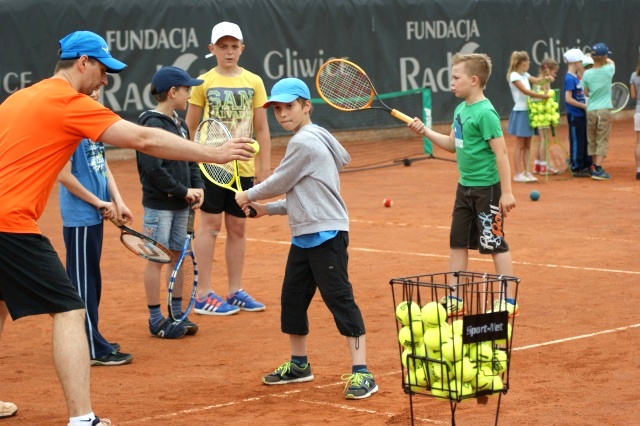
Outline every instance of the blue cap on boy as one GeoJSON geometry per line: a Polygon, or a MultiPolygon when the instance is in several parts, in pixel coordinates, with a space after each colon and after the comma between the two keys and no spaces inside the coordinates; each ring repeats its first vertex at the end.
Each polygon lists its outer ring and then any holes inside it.
{"type": "Polygon", "coordinates": [[[613,53],[608,49],[608,48],[606,44],[602,43],[596,43],[598,44],[594,44],[591,48],[591,52],[592,56],[600,56],[609,55],[613,53]]]}
{"type": "Polygon", "coordinates": [[[188,86],[186,87],[198,86],[202,84],[204,80],[192,78],[187,72],[180,68],[173,66],[167,66],[159,69],[152,78],[153,87],[152,94],[162,93],[167,91],[173,87],[188,86]]]}
{"type": "Polygon", "coordinates": [[[290,103],[301,97],[308,100],[311,99],[310,92],[307,85],[301,80],[297,78],[284,78],[276,83],[271,90],[271,96],[263,106],[263,108],[268,108],[273,102],[290,103]]]}

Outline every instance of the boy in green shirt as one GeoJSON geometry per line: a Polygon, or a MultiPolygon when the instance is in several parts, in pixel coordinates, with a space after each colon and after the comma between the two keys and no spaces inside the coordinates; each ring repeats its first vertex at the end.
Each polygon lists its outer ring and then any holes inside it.
{"type": "MultiPolygon", "coordinates": [[[[468,266],[468,250],[473,249],[492,256],[497,275],[513,276],[512,258],[503,232],[504,218],[516,204],[511,187],[510,168],[507,151],[499,117],[491,102],[484,96],[484,87],[491,73],[491,61],[487,54],[456,54],[452,59],[452,75],[451,88],[454,95],[465,100],[455,109],[452,129],[449,135],[437,133],[428,128],[417,118],[407,126],[416,134],[425,136],[445,150],[456,154],[460,176],[457,189],[450,234],[450,271],[466,271],[468,266]]],[[[507,306],[510,316],[518,315],[518,307],[508,289],[507,306]]],[[[447,307],[455,309],[457,303],[447,303],[447,307]]]]}

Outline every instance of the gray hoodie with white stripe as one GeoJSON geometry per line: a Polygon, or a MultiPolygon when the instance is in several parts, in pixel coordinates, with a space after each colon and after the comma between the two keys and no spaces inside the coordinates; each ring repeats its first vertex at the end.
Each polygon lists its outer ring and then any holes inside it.
{"type": "Polygon", "coordinates": [[[349,231],[349,221],[346,206],[340,194],[340,182],[339,173],[350,161],[350,156],[341,144],[325,129],[316,125],[310,124],[300,129],[289,141],[284,157],[279,165],[268,179],[248,190],[249,199],[255,201],[267,199],[286,194],[286,198],[267,204],[268,215],[287,215],[292,235],[297,236],[332,230],[349,231]]]}

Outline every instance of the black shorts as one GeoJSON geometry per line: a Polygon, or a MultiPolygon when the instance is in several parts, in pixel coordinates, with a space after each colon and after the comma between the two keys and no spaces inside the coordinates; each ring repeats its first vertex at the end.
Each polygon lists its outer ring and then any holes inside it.
{"type": "Polygon", "coordinates": [[[336,326],[341,334],[348,337],[358,337],[365,334],[364,322],[359,308],[355,302],[351,283],[348,278],[348,254],[347,249],[349,242],[348,232],[340,231],[335,237],[316,247],[306,248],[291,245],[286,267],[281,297],[281,329],[284,334],[307,335],[309,330],[307,311],[317,289],[319,289],[323,300],[333,315],[336,326]]]}
{"type": "Polygon", "coordinates": [[[57,253],[47,238],[39,234],[24,234],[0,233],[0,277],[0,300],[4,300],[13,320],[26,316],[64,312],[80,309],[84,309],[84,303],[69,279],[57,253]]]}
{"type": "MultiPolygon", "coordinates": [[[[207,213],[214,214],[219,214],[223,212],[237,217],[246,218],[244,211],[240,208],[235,200],[235,192],[231,190],[217,186],[203,176],[203,180],[205,181],[205,195],[201,210],[207,213]]],[[[250,189],[253,185],[253,177],[240,177],[241,188],[244,190],[250,189]]]]}
{"type": "Polygon", "coordinates": [[[463,248],[478,250],[483,254],[494,254],[508,252],[509,248],[504,236],[503,217],[499,210],[499,202],[501,195],[500,183],[487,187],[466,187],[458,184],[452,218],[450,237],[450,249],[463,248]]]}

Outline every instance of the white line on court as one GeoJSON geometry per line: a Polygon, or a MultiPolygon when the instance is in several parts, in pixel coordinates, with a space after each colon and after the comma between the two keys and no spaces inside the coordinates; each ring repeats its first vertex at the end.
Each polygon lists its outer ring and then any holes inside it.
{"type": "MultiPolygon", "coordinates": [[[[301,397],[297,401],[309,404],[320,405],[335,408],[340,410],[355,411],[389,418],[395,416],[395,413],[381,412],[373,410],[361,408],[357,408],[349,405],[326,402],[315,400],[304,399],[301,394],[310,392],[316,389],[338,386],[343,386],[344,382],[340,381],[323,385],[271,394],[267,394],[256,397],[242,399],[237,401],[231,401],[224,403],[190,409],[183,410],[176,412],[157,415],[118,423],[122,425],[135,424],[172,418],[186,414],[196,414],[208,411],[214,409],[259,401],[271,397],[282,398],[301,397]]],[[[518,351],[537,348],[545,346],[563,343],[586,338],[594,337],[605,334],[619,332],[640,327],[640,323],[626,326],[550,341],[511,349],[514,351],[518,351]]],[[[414,418],[414,421],[436,424],[449,424],[447,423],[426,418],[414,418]]],[[[380,377],[401,374],[400,370],[375,375],[380,377]]]]}
{"type": "MultiPolygon", "coordinates": [[[[597,272],[616,273],[636,275],[640,275],[640,271],[634,271],[614,269],[568,265],[548,264],[519,261],[513,261],[513,264],[518,265],[533,266],[537,267],[552,268],[588,271],[597,272]]],[[[362,248],[350,246],[348,250],[353,251],[409,256],[427,257],[448,259],[449,255],[415,252],[407,252],[401,251],[366,248],[362,248]]],[[[271,240],[263,239],[247,238],[247,241],[257,242],[271,244],[286,245],[290,245],[290,241],[271,240]]],[[[469,257],[469,261],[486,262],[493,262],[493,259],[489,256],[481,258],[475,257],[469,257]]]]}

